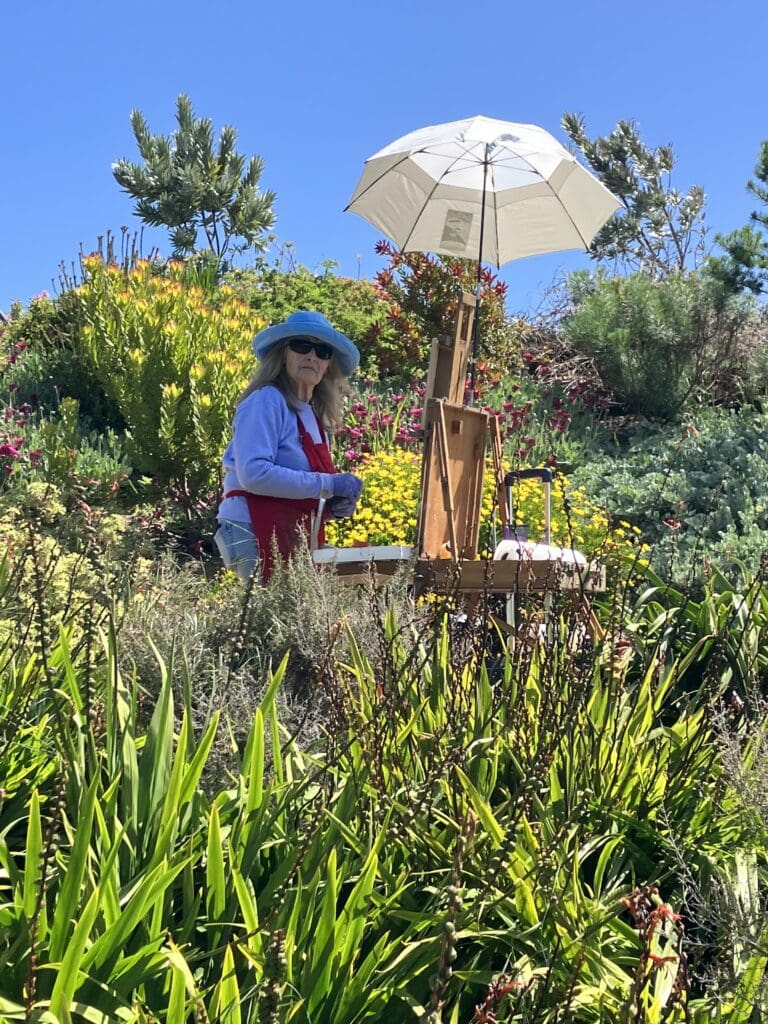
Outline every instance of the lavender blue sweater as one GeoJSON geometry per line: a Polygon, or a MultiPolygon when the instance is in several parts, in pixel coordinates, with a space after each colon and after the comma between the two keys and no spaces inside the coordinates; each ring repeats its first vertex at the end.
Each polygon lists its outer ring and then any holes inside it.
{"type": "MultiPolygon", "coordinates": [[[[329,498],[332,493],[332,475],[311,471],[301,444],[295,413],[289,409],[280,391],[276,387],[268,386],[254,392],[237,406],[233,424],[233,438],[223,455],[224,481],[223,491],[242,490],[282,498],[329,498]]],[[[242,496],[223,499],[218,510],[218,518],[244,522],[250,522],[246,500],[242,496]]],[[[307,403],[299,403],[299,415],[305,428],[317,443],[321,440],[315,417],[307,403]]]]}

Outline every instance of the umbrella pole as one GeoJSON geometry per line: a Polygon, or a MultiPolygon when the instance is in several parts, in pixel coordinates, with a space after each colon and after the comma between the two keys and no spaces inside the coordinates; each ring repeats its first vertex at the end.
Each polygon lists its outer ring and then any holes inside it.
{"type": "Polygon", "coordinates": [[[490,145],[486,142],[483,169],[483,186],[481,206],[480,234],[476,284],[476,306],[473,327],[473,333],[472,354],[468,403],[470,407],[474,406],[476,379],[476,367],[479,342],[479,326],[481,314],[481,279],[486,195],[490,145]]]}

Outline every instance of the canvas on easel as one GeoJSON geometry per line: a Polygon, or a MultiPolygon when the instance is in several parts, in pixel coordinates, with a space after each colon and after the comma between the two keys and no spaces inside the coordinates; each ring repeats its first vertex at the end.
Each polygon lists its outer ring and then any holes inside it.
{"type": "Polygon", "coordinates": [[[425,442],[421,482],[421,499],[418,524],[418,553],[421,558],[458,560],[477,558],[488,423],[489,416],[482,411],[449,403],[442,399],[430,399],[424,411],[425,442]]]}

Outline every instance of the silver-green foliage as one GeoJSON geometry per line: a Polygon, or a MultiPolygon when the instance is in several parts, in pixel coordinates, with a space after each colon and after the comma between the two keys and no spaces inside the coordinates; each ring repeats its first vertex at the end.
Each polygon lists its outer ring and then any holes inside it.
{"type": "Polygon", "coordinates": [[[768,432],[768,420],[763,412],[747,407],[737,410],[692,410],[689,420],[676,429],[648,424],[634,432],[630,442],[604,444],[581,460],[574,472],[574,481],[602,503],[612,515],[636,524],[651,547],[650,558],[655,570],[667,579],[700,581],[708,577],[712,565],[730,576],[741,577],[741,564],[756,572],[768,546],[768,432]]]}
{"type": "Polygon", "coordinates": [[[264,162],[257,156],[248,161],[236,151],[237,133],[232,126],[223,126],[216,146],[211,119],[195,117],[190,98],[182,93],[177,99],[176,117],[178,129],[170,136],[152,134],[141,111],[131,111],[131,124],[143,164],[121,159],[113,164],[113,174],[118,183],[135,201],[135,214],[148,225],[169,227],[174,257],[185,257],[195,252],[199,230],[204,233],[208,250],[220,261],[229,253],[264,247],[264,234],[273,224],[274,192],[259,189],[264,162]]]}
{"type": "Polygon", "coordinates": [[[621,120],[609,135],[589,139],[583,116],[567,113],[562,118],[563,129],[584,156],[593,172],[620,201],[623,207],[598,231],[590,250],[594,258],[625,265],[630,271],[639,271],[655,279],[683,271],[701,261],[705,240],[705,192],[696,184],[684,192],[672,186],[671,177],[675,162],[672,145],[650,147],[644,142],[635,123],[621,120]]]}

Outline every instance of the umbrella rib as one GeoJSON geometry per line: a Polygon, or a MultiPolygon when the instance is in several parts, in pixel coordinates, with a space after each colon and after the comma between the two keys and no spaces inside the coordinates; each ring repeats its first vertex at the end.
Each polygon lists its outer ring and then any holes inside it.
{"type": "MultiPolygon", "coordinates": [[[[357,202],[384,177],[394,171],[402,164],[414,156],[415,153],[425,153],[430,152],[430,147],[426,146],[419,150],[406,152],[396,163],[382,171],[375,179],[371,181],[359,195],[354,196],[352,200],[346,205],[343,212],[349,212],[353,201],[357,202]]],[[[443,176],[454,167],[456,162],[471,153],[473,147],[471,146],[461,153],[460,156],[456,157],[451,167],[444,172],[443,176]]]]}
{"type": "MultiPolygon", "coordinates": [[[[489,166],[491,173],[493,204],[493,223],[496,246],[496,266],[499,270],[501,265],[500,260],[499,235],[498,230],[498,216],[497,199],[495,185],[495,176],[494,172],[495,168],[493,163],[490,163],[489,166]]],[[[479,257],[482,259],[482,252],[479,257]]]]}
{"type": "Polygon", "coordinates": [[[409,152],[403,155],[401,159],[391,166],[382,171],[373,181],[372,180],[361,193],[353,198],[345,207],[343,212],[349,211],[353,201],[357,202],[386,175],[389,174],[410,158],[412,154],[409,152]]]}
{"type": "MultiPolygon", "coordinates": [[[[576,224],[568,209],[562,201],[559,195],[552,186],[548,179],[543,182],[557,201],[560,207],[567,217],[581,241],[586,251],[588,252],[591,240],[586,240],[580,229],[576,224]]],[[[574,161],[568,177],[581,165],[574,161]]]]}
{"type": "MultiPolygon", "coordinates": [[[[442,184],[443,180],[451,171],[457,162],[471,151],[471,147],[452,161],[451,165],[445,169],[439,178],[435,179],[433,186],[427,195],[418,214],[413,220],[412,226],[401,247],[401,251],[406,251],[406,247],[415,231],[421,217],[426,207],[440,184],[442,184]]],[[[425,152],[428,150],[425,149],[418,152],[425,152]]]]}

